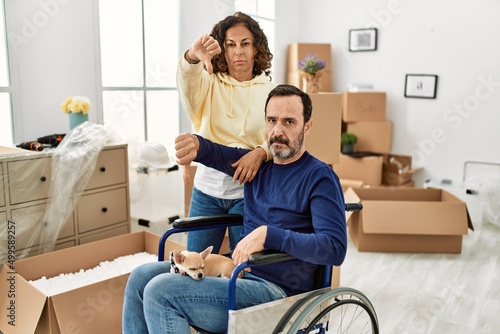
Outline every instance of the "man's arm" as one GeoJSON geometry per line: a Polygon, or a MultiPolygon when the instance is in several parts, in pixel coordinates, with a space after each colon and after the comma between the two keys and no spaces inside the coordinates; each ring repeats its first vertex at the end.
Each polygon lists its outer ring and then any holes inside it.
{"type": "Polygon", "coordinates": [[[347,247],[347,238],[345,218],[344,201],[340,185],[332,170],[328,168],[314,171],[314,177],[307,180],[313,190],[309,193],[300,195],[309,203],[313,231],[300,231],[300,226],[295,226],[294,220],[300,221],[300,216],[284,218],[285,222],[278,224],[269,224],[267,228],[264,248],[279,250],[307,262],[317,264],[340,265],[345,258],[347,247]]]}
{"type": "Polygon", "coordinates": [[[180,165],[186,165],[194,161],[201,163],[208,167],[214,168],[231,176],[234,176],[235,168],[230,166],[251,150],[234,148],[214,143],[198,135],[194,135],[187,133],[185,133],[178,136],[175,141],[176,157],[176,162],[180,165]]]}

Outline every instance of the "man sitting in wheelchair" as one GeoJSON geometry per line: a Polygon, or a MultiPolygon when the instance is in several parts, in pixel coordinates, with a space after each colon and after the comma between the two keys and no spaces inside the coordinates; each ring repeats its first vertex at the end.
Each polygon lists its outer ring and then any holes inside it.
{"type": "MultiPolygon", "coordinates": [[[[284,252],[294,256],[293,260],[254,267],[236,282],[236,308],[240,309],[313,290],[315,268],[319,265],[341,265],[346,255],[347,243],[344,198],[338,178],[331,167],[310,155],[304,147],[305,136],[312,130],[312,104],[309,96],[294,86],[278,85],[268,96],[265,109],[265,121],[269,148],[273,155],[273,161],[264,162],[253,181],[245,184],[245,211],[242,235],[232,255],[235,265],[247,261],[250,254],[268,249],[284,252]]],[[[125,293],[123,316],[123,333],[190,333],[190,324],[211,332],[224,332],[227,324],[228,279],[209,277],[196,281],[189,277],[170,273],[170,262],[145,263],[130,274],[125,293]]],[[[231,165],[249,150],[228,147],[213,143],[197,135],[181,134],[176,140],[177,164],[184,165],[194,161],[233,175],[239,166],[231,165]]]]}

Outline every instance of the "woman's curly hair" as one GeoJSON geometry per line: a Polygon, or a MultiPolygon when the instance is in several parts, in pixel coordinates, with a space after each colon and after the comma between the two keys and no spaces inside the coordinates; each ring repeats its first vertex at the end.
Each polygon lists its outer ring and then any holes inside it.
{"type": "Polygon", "coordinates": [[[274,58],[269,49],[267,38],[263,31],[255,20],[249,16],[241,12],[236,12],[235,14],[227,17],[213,26],[210,36],[217,40],[221,48],[222,52],[212,58],[213,72],[215,73],[222,72],[228,74],[228,66],[225,57],[225,47],[224,43],[227,30],[232,27],[238,24],[244,24],[250,31],[253,35],[254,39],[254,46],[257,52],[254,58],[253,76],[260,75],[263,71],[268,76],[270,76],[271,61],[274,58]]]}

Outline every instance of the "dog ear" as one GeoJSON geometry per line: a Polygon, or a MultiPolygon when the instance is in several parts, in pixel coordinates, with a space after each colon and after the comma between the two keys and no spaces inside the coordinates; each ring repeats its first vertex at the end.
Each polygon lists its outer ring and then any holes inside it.
{"type": "Polygon", "coordinates": [[[175,263],[181,264],[183,263],[185,259],[185,255],[184,255],[179,251],[175,251],[175,250],[173,251],[174,259],[175,263]]]}
{"type": "Polygon", "coordinates": [[[202,259],[204,259],[212,252],[213,248],[213,246],[211,246],[207,247],[202,253],[200,253],[202,257],[202,259]]]}

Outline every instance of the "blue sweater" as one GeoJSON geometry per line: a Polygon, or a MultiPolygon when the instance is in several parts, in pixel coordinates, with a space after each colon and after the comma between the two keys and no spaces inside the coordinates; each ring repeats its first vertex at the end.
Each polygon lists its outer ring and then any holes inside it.
{"type": "MultiPolygon", "coordinates": [[[[347,243],[344,198],[338,178],[331,167],[305,152],[301,158],[293,163],[282,165],[270,161],[263,164],[253,181],[244,185],[244,223],[241,239],[261,225],[268,225],[264,248],[285,252],[295,257],[294,260],[251,268],[253,274],[279,285],[288,295],[292,295],[312,290],[314,282],[314,273],[317,265],[341,265],[346,255],[347,243]]],[[[245,149],[233,148],[217,144],[198,136],[201,145],[195,161],[233,176],[235,169],[229,166],[249,151],[245,149]]]]}

